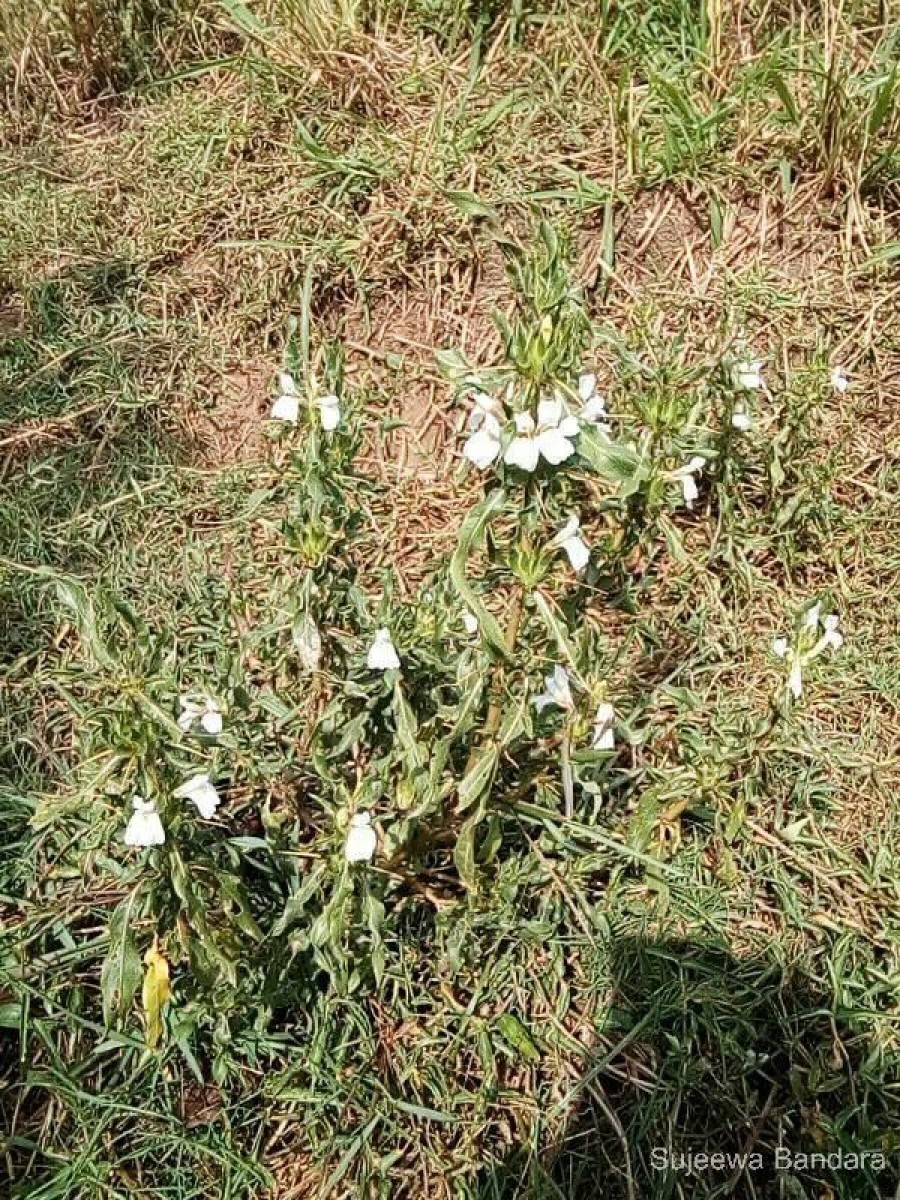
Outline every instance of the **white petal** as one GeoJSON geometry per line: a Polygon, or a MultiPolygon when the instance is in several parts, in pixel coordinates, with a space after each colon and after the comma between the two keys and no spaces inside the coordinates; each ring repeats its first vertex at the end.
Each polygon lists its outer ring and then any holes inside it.
{"type": "Polygon", "coordinates": [[[573,455],[575,450],[573,443],[558,429],[546,429],[538,435],[536,440],[540,454],[552,465],[558,465],[573,455]]]}
{"type": "Polygon", "coordinates": [[[338,396],[330,395],[321,398],[318,402],[321,423],[324,430],[328,432],[333,432],[338,427],[340,420],[340,406],[338,396]]]}
{"type": "Polygon", "coordinates": [[[538,695],[533,698],[533,704],[539,713],[549,706],[554,704],[557,702],[546,692],[538,695]]]}
{"type": "Polygon", "coordinates": [[[603,425],[607,417],[605,400],[599,396],[593,396],[582,408],[579,414],[579,419],[583,424],[598,425],[603,425]]]}
{"type": "Polygon", "coordinates": [[[539,401],[537,411],[537,422],[539,428],[550,429],[559,425],[565,414],[564,405],[560,398],[556,397],[551,399],[544,399],[539,401]]]}
{"type": "Polygon", "coordinates": [[[291,374],[287,372],[278,372],[278,379],[279,391],[281,395],[296,396],[299,394],[296,384],[291,374]]]}
{"type": "Polygon", "coordinates": [[[782,636],[778,636],[774,638],[772,646],[774,654],[780,658],[784,658],[788,650],[788,639],[782,636]]]}
{"type": "Polygon", "coordinates": [[[500,441],[488,428],[483,428],[469,436],[463,447],[463,455],[479,469],[484,470],[494,462],[500,452],[500,441]]]}
{"type": "Polygon", "coordinates": [[[819,622],[821,607],[821,603],[816,603],[805,614],[803,623],[806,629],[816,629],[819,622]]]}
{"type": "Polygon", "coordinates": [[[200,816],[204,819],[209,820],[213,819],[218,806],[220,802],[218,795],[213,788],[211,791],[191,798],[195,805],[200,816]]]}
{"type": "Polygon", "coordinates": [[[467,610],[463,614],[462,619],[464,627],[467,633],[474,634],[478,632],[479,628],[479,623],[474,614],[467,610]]]}
{"type": "MultiPolygon", "coordinates": [[[[578,385],[578,393],[581,400],[587,404],[592,400],[596,387],[596,375],[593,373],[585,373],[579,376],[578,385]]],[[[603,403],[601,398],[601,404],[603,403]]]]}
{"type": "Polygon", "coordinates": [[[165,842],[165,832],[154,803],[149,801],[145,801],[136,796],[133,801],[134,811],[127,824],[124,835],[125,844],[138,847],[160,845],[165,842]]]}
{"type": "Polygon", "coordinates": [[[504,453],[504,459],[507,464],[518,467],[527,472],[533,472],[537,466],[539,454],[539,449],[537,439],[530,437],[515,437],[504,453]]]}
{"type": "Polygon", "coordinates": [[[599,705],[596,712],[592,745],[594,749],[605,750],[611,750],[615,748],[613,725],[614,719],[614,710],[611,704],[604,702],[599,705]]]}
{"type": "Polygon", "coordinates": [[[835,650],[840,649],[844,642],[844,638],[842,634],[835,630],[830,630],[825,633],[823,640],[824,644],[829,646],[835,650]]]}
{"type": "Polygon", "coordinates": [[[837,629],[840,619],[838,614],[829,614],[824,617],[822,621],[823,626],[826,631],[833,631],[837,629]]]}
{"type": "Polygon", "coordinates": [[[369,862],[374,857],[377,847],[377,835],[371,826],[369,814],[360,814],[352,819],[344,850],[345,858],[348,863],[369,862]]]}
{"type": "Polygon", "coordinates": [[[200,721],[201,727],[209,734],[214,736],[221,733],[223,726],[223,720],[221,712],[215,707],[211,705],[204,713],[200,721]]]}
{"type": "Polygon", "coordinates": [[[795,698],[799,698],[802,694],[802,666],[799,658],[795,657],[791,670],[788,682],[788,685],[792,694],[795,698]]]}
{"type": "Polygon", "coordinates": [[[760,359],[755,361],[739,363],[736,369],[736,380],[738,385],[748,390],[760,389],[763,385],[762,372],[763,363],[760,359]]]}
{"type": "Polygon", "coordinates": [[[502,411],[502,407],[499,401],[494,397],[487,393],[479,391],[474,393],[473,398],[473,404],[480,410],[487,414],[498,417],[502,411]]]}
{"type": "Polygon", "coordinates": [[[588,564],[590,557],[590,549],[581,537],[576,536],[566,541],[562,546],[567,554],[572,567],[576,572],[580,571],[588,564]]]}
{"type": "Polygon", "coordinates": [[[688,507],[692,507],[694,502],[698,498],[699,492],[697,482],[692,474],[685,474],[682,478],[683,499],[688,507]]]}
{"type": "Polygon", "coordinates": [[[188,732],[200,711],[192,707],[184,707],[178,718],[177,723],[180,729],[184,732],[188,732]]]}
{"type": "Polygon", "coordinates": [[[367,666],[372,670],[383,671],[400,668],[400,661],[387,628],[381,628],[377,632],[368,652],[367,659],[367,666]]]}
{"type": "Polygon", "coordinates": [[[566,415],[559,424],[558,428],[561,433],[567,437],[576,437],[580,431],[580,425],[577,418],[570,415],[566,415]]]}
{"type": "Polygon", "coordinates": [[[199,773],[192,776],[186,781],[173,791],[173,795],[178,799],[190,798],[195,791],[210,785],[210,776],[206,773],[199,773]]]}
{"type": "Polygon", "coordinates": [[[752,420],[748,413],[741,411],[735,411],[732,415],[731,422],[732,426],[739,431],[746,432],[752,428],[752,420]]]}
{"type": "Polygon", "coordinates": [[[580,522],[577,514],[572,514],[564,526],[557,534],[551,543],[551,547],[561,547],[567,541],[576,535],[580,529],[580,522]]]}
{"type": "Polygon", "coordinates": [[[201,817],[205,819],[212,819],[221,801],[218,791],[211,782],[208,774],[197,774],[189,779],[177,789],[173,793],[176,798],[190,801],[195,805],[201,817]]]}
{"type": "Polygon", "coordinates": [[[693,474],[703,470],[706,465],[706,459],[702,456],[697,455],[691,458],[684,469],[689,473],[693,474]]]}
{"type": "Polygon", "coordinates": [[[299,416],[299,408],[300,402],[298,397],[293,395],[280,395],[274,403],[271,410],[271,419],[289,423],[297,423],[299,416]]]}
{"type": "Polygon", "coordinates": [[[524,434],[533,433],[535,428],[534,420],[530,413],[522,411],[514,414],[514,420],[516,431],[520,434],[524,434]]]}
{"type": "Polygon", "coordinates": [[[574,705],[569,682],[568,673],[564,667],[557,665],[551,675],[545,677],[545,686],[547,690],[547,694],[555,704],[562,708],[571,709],[574,705]]]}
{"type": "Polygon", "coordinates": [[[846,371],[843,367],[838,366],[833,369],[830,377],[832,386],[838,393],[842,394],[846,392],[850,385],[849,377],[846,371]]]}

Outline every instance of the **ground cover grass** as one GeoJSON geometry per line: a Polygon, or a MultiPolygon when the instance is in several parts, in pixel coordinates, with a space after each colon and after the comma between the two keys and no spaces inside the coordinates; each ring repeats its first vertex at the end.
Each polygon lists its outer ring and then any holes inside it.
{"type": "MultiPolygon", "coordinates": [[[[876,1196],[897,1190],[897,1016],[898,548],[897,14],[888,3],[470,3],[453,0],[155,4],[85,0],[2,8],[5,107],[0,140],[0,713],[0,1027],[3,1172],[11,1195],[72,1196],[876,1196]],[[467,408],[439,353],[456,349],[483,372],[504,359],[495,312],[511,319],[541,288],[521,267],[540,244],[542,223],[554,231],[589,330],[581,352],[607,397],[614,430],[666,411],[677,443],[692,400],[720,393],[719,363],[744,352],[766,360],[767,393],[753,397],[755,428],[730,444],[692,511],[667,502],[630,542],[603,480],[580,505],[599,568],[579,590],[559,563],[548,580],[582,657],[615,697],[618,751],[608,763],[578,765],[574,817],[567,819],[553,730],[507,748],[467,866],[454,817],[430,845],[386,855],[341,891],[341,824],[399,717],[359,666],[358,638],[390,616],[410,656],[409,697],[427,743],[472,651],[459,628],[438,635],[456,596],[442,566],[486,486],[460,459],[467,408]],[[170,837],[166,858],[122,846],[132,762],[205,769],[207,748],[226,797],[215,822],[170,837]],[[267,422],[279,371],[308,330],[315,367],[346,399],[346,430],[321,460],[267,422]],[[815,598],[840,615],[846,645],[809,666],[802,702],[789,706],[772,643],[815,598]],[[169,745],[179,693],[207,686],[224,700],[227,724],[219,746],[169,745]],[[158,934],[173,986],[158,1046],[149,1048],[144,956],[158,934]],[[296,643],[312,580],[331,654],[322,680],[303,674],[296,643]],[[761,1169],[658,1170],[657,1149],[763,1154],[761,1169]],[[882,1153],[884,1167],[772,1166],[775,1149],[882,1153]],[[838,364],[851,376],[844,394],[829,379],[838,364]]],[[[466,568],[499,619],[512,599],[501,530],[466,568]]],[[[529,608],[522,671],[539,687],[557,652],[529,608]]],[[[390,769],[370,801],[386,829],[409,801],[390,769]]]]}

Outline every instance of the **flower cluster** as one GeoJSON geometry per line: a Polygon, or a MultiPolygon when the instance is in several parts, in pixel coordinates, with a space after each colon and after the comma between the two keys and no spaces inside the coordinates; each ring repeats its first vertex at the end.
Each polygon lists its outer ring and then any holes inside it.
{"type": "MultiPolygon", "coordinates": [[[[546,676],[544,682],[544,691],[533,698],[533,705],[540,714],[548,707],[554,706],[571,713],[575,711],[575,702],[567,669],[557,664],[551,674],[546,676]]],[[[595,713],[591,746],[595,750],[611,751],[615,749],[614,725],[615,713],[613,705],[607,701],[603,701],[598,705],[595,713]]]]}
{"type": "MultiPolygon", "coordinates": [[[[155,801],[136,794],[132,799],[133,811],[124,833],[124,844],[135,847],[161,846],[166,840],[165,829],[155,801]]],[[[181,712],[177,724],[184,733],[196,728],[212,737],[219,735],[223,728],[223,717],[219,705],[209,697],[199,699],[184,695],[180,699],[181,712]]],[[[192,802],[201,817],[208,820],[213,818],[221,802],[221,798],[208,773],[197,773],[173,791],[173,798],[192,802]]],[[[365,813],[352,817],[344,854],[348,862],[369,861],[374,854],[376,846],[375,832],[370,828],[370,816],[365,813]]],[[[383,627],[377,630],[367,654],[367,667],[377,671],[399,670],[401,663],[388,629],[383,627]]],[[[305,660],[313,670],[318,666],[321,650],[321,637],[313,623],[308,622],[301,635],[307,652],[305,660]]],[[[464,618],[474,619],[471,614],[465,613],[464,618]]]]}
{"type": "Polygon", "coordinates": [[[529,474],[534,472],[542,460],[554,468],[573,456],[576,448],[575,441],[584,427],[591,427],[607,433],[605,400],[596,391],[596,377],[592,374],[584,374],[579,378],[577,392],[580,403],[579,411],[573,415],[560,392],[539,400],[535,414],[525,409],[514,409],[515,389],[509,386],[504,402],[483,391],[474,392],[469,420],[469,435],[463,448],[463,455],[478,468],[484,471],[498,460],[529,474]]]}
{"type": "MultiPolygon", "coordinates": [[[[125,844],[134,847],[147,847],[165,844],[165,830],[155,801],[135,794],[132,801],[133,812],[127,824],[124,835],[125,844]]],[[[223,730],[222,710],[212,698],[204,697],[198,700],[189,696],[182,696],[179,701],[181,710],[177,725],[184,732],[189,732],[197,726],[210,737],[217,737],[223,730]]],[[[202,819],[211,820],[222,800],[208,773],[196,773],[173,791],[173,798],[193,803],[202,819]]]]}
{"type": "MultiPolygon", "coordinates": [[[[287,372],[280,372],[278,376],[279,393],[271,408],[271,419],[295,425],[299,419],[302,396],[292,375],[287,372]]],[[[341,413],[339,397],[332,393],[319,396],[315,396],[312,402],[313,406],[318,412],[321,425],[323,430],[330,433],[336,430],[340,423],[341,413]]]]}
{"type": "Polygon", "coordinates": [[[780,659],[786,660],[789,666],[787,687],[795,699],[799,699],[803,690],[803,670],[805,665],[820,655],[827,648],[837,651],[843,644],[843,636],[838,630],[839,618],[837,614],[821,616],[821,603],[815,603],[803,615],[792,640],[778,635],[773,641],[773,653],[780,659]]]}

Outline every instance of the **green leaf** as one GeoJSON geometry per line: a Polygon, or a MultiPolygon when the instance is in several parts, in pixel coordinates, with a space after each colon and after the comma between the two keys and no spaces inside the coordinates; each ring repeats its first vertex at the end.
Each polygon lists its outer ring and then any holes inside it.
{"type": "Polygon", "coordinates": [[[665,515],[661,514],[659,518],[659,525],[665,539],[669,553],[678,563],[685,564],[690,560],[685,548],[681,534],[676,527],[665,515]]]}
{"type": "Polygon", "coordinates": [[[642,479],[646,477],[646,467],[641,456],[634,447],[612,440],[594,428],[583,428],[578,439],[578,454],[597,475],[620,488],[623,495],[630,495],[642,479]]]}
{"type": "Polygon", "coordinates": [[[466,216],[500,222],[500,213],[493,207],[480,200],[473,192],[465,190],[444,190],[445,197],[461,212],[466,216]]]}
{"type": "Polygon", "coordinates": [[[573,668],[577,670],[577,665],[574,650],[569,641],[568,632],[560,619],[543,593],[536,591],[534,595],[535,604],[551,635],[554,639],[560,652],[568,661],[573,668]]]}
{"type": "Polygon", "coordinates": [[[58,599],[73,615],[83,644],[97,664],[108,670],[113,670],[115,666],[113,659],[98,631],[94,606],[84,586],[78,581],[70,577],[57,576],[55,580],[58,599]]]}
{"type": "Polygon", "coordinates": [[[467,360],[457,349],[437,350],[435,357],[438,368],[442,375],[451,382],[458,384],[473,379],[473,369],[467,360]]]}
{"type": "Polygon", "coordinates": [[[615,208],[612,195],[609,195],[606,200],[602,236],[602,248],[600,262],[603,278],[600,282],[600,288],[602,295],[607,292],[614,272],[615,264],[615,208]]]}
{"type": "Polygon", "coordinates": [[[240,30],[252,37],[266,38],[268,32],[265,26],[246,5],[239,0],[219,0],[219,4],[227,13],[240,30]]]}
{"type": "Polygon", "coordinates": [[[479,756],[468,770],[459,784],[458,793],[458,809],[463,812],[488,794],[499,761],[500,751],[499,745],[490,745],[479,754],[479,756]]]}
{"type": "Polygon", "coordinates": [[[476,618],[485,641],[496,654],[505,660],[510,658],[500,626],[468,582],[465,575],[466,564],[472,553],[480,547],[490,523],[503,509],[507,498],[504,490],[500,488],[491,493],[470,511],[461,526],[458,544],[451,559],[450,570],[451,580],[460,597],[476,618]]]}
{"type": "Polygon", "coordinates": [[[800,121],[796,103],[783,75],[774,70],[769,78],[773,87],[791,121],[796,124],[800,121]]]}
{"type": "Polygon", "coordinates": [[[461,881],[468,891],[475,890],[477,883],[476,846],[477,829],[483,818],[483,810],[480,808],[467,818],[460,830],[454,851],[454,861],[461,881]]]}
{"type": "Polygon", "coordinates": [[[289,928],[295,924],[304,916],[306,904],[319,889],[325,872],[325,867],[320,865],[316,867],[295,893],[288,898],[281,916],[277,920],[271,930],[271,936],[275,938],[279,937],[289,928]]]}
{"type": "Polygon", "coordinates": [[[897,77],[897,67],[894,67],[891,73],[878,90],[874,104],[869,114],[867,125],[867,132],[870,137],[875,137],[893,107],[894,94],[897,77]]]}
{"type": "Polygon", "coordinates": [[[504,1013],[499,1017],[497,1022],[498,1030],[503,1038],[519,1055],[524,1060],[528,1062],[536,1062],[540,1060],[540,1053],[530,1034],[521,1021],[511,1013],[504,1013]]]}
{"type": "Polygon", "coordinates": [[[365,899],[365,914],[371,938],[371,946],[370,957],[376,984],[380,986],[383,978],[386,958],[382,935],[382,930],[384,925],[385,909],[380,899],[368,889],[365,899]]]}
{"type": "Polygon", "coordinates": [[[398,679],[395,684],[394,695],[394,709],[398,739],[405,756],[410,772],[424,767],[428,759],[428,752],[418,739],[418,722],[408,702],[404,696],[398,679]]]}
{"type": "Polygon", "coordinates": [[[134,892],[117,906],[110,917],[109,928],[110,946],[102,966],[100,980],[104,1022],[108,1028],[118,1018],[124,1018],[129,1011],[141,981],[142,973],[140,956],[133,934],[133,913],[138,893],[134,892]]]}

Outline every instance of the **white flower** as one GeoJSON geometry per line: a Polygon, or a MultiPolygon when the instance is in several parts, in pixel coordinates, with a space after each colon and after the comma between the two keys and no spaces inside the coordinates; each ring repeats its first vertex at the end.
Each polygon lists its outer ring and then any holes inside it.
{"type": "Polygon", "coordinates": [[[392,641],[388,628],[383,627],[377,630],[373,641],[369,649],[367,657],[367,666],[372,670],[383,671],[400,668],[400,661],[392,641]]]}
{"type": "Polygon", "coordinates": [[[527,472],[534,472],[540,456],[555,467],[574,454],[575,447],[571,439],[579,433],[579,422],[567,412],[561,398],[540,400],[537,412],[537,424],[528,412],[514,414],[517,433],[504,454],[504,461],[527,472]]]}
{"type": "Polygon", "coordinates": [[[222,732],[223,720],[220,708],[214,700],[207,698],[200,702],[195,701],[186,696],[180,697],[181,713],[178,719],[179,728],[186,732],[190,730],[195,721],[199,719],[202,729],[207,733],[215,736],[222,732]]]}
{"type": "Polygon", "coordinates": [[[470,610],[465,610],[462,617],[462,621],[465,629],[468,634],[473,635],[479,631],[479,622],[475,615],[470,610]]]}
{"type": "Polygon", "coordinates": [[[837,366],[831,371],[830,380],[833,389],[840,394],[845,394],[850,385],[850,380],[847,370],[841,366],[837,366]]]}
{"type": "Polygon", "coordinates": [[[803,658],[797,651],[791,649],[788,638],[781,636],[776,636],[773,640],[772,646],[773,652],[778,658],[783,659],[789,656],[791,665],[788,681],[788,686],[795,698],[799,698],[802,693],[802,672],[803,658]]]}
{"type": "Polygon", "coordinates": [[[272,407],[271,412],[272,419],[278,420],[289,423],[297,423],[299,416],[300,396],[293,378],[288,372],[280,372],[278,376],[279,386],[279,394],[272,407]]]}
{"type": "Polygon", "coordinates": [[[132,801],[134,811],[127,824],[124,835],[125,844],[139,847],[161,845],[165,842],[165,832],[154,802],[135,794],[132,801]]]}
{"type": "Polygon", "coordinates": [[[504,455],[504,460],[507,464],[516,466],[527,472],[533,472],[538,464],[540,449],[535,435],[535,422],[528,412],[521,412],[514,415],[514,420],[516,428],[516,435],[507,448],[504,455]]]}
{"type": "Polygon", "coordinates": [[[799,699],[802,694],[802,661],[799,655],[795,654],[793,657],[791,669],[788,681],[788,686],[795,699],[799,699]]]}
{"type": "Polygon", "coordinates": [[[556,536],[551,543],[551,547],[563,549],[567,554],[572,567],[576,572],[580,571],[587,565],[590,555],[590,549],[580,535],[580,523],[577,515],[572,515],[564,527],[556,536]]]}
{"type": "Polygon", "coordinates": [[[691,508],[699,493],[695,475],[705,467],[707,461],[701,456],[693,456],[686,465],[673,472],[671,477],[681,482],[684,500],[687,507],[691,508]]]}
{"type": "Polygon", "coordinates": [[[173,794],[177,799],[189,800],[195,805],[201,817],[208,820],[213,818],[215,812],[221,801],[218,791],[212,783],[208,774],[202,773],[193,776],[175,790],[173,794]]]}
{"type": "Polygon", "coordinates": [[[500,406],[494,398],[484,392],[476,392],[473,398],[473,407],[469,420],[470,435],[463,447],[463,455],[477,467],[483,471],[494,462],[500,453],[500,439],[501,427],[498,417],[500,406]]]}
{"type": "Polygon", "coordinates": [[[578,387],[579,397],[583,403],[578,415],[578,419],[582,425],[591,426],[605,433],[609,432],[610,428],[607,422],[606,401],[596,390],[596,376],[592,373],[586,373],[579,376],[578,387]]]}
{"type": "Polygon", "coordinates": [[[743,404],[736,404],[731,417],[731,426],[741,432],[749,431],[752,427],[752,419],[749,413],[746,409],[743,404]]]}
{"type": "Polygon", "coordinates": [[[747,390],[757,390],[764,387],[764,381],[762,375],[763,360],[758,360],[738,362],[734,374],[736,385],[747,390]]]}
{"type": "Polygon", "coordinates": [[[535,697],[533,701],[538,713],[551,704],[570,711],[574,706],[574,702],[571,692],[567,670],[561,666],[557,665],[552,674],[545,677],[545,692],[535,697]]]}
{"type": "Polygon", "coordinates": [[[316,404],[319,410],[319,414],[322,427],[326,432],[331,432],[337,429],[340,421],[340,401],[337,395],[328,394],[317,399],[316,404]]]}
{"type": "Polygon", "coordinates": [[[377,846],[377,836],[371,825],[371,818],[369,813],[364,812],[355,815],[351,818],[349,830],[345,844],[344,855],[347,863],[370,862],[374,856],[377,846]]]}
{"type": "Polygon", "coordinates": [[[298,651],[301,663],[306,671],[316,671],[320,664],[322,652],[322,639],[315,622],[307,612],[295,622],[292,633],[294,644],[298,651]]]}
{"type": "Polygon", "coordinates": [[[801,642],[799,648],[791,648],[787,638],[777,636],[773,643],[773,650],[779,658],[789,657],[790,671],[787,686],[796,700],[801,696],[803,689],[802,674],[803,666],[817,657],[828,647],[836,651],[843,645],[844,639],[838,630],[839,618],[837,614],[831,614],[821,618],[821,603],[815,603],[804,615],[801,624],[801,642]],[[824,632],[810,649],[808,637],[803,637],[805,633],[817,631],[821,622],[824,632]],[[803,646],[808,647],[804,652],[803,646]]]}
{"type": "Polygon", "coordinates": [[[822,641],[823,646],[829,646],[835,650],[840,649],[844,641],[843,635],[838,630],[839,616],[836,614],[832,614],[825,617],[822,622],[825,630],[822,641]]]}
{"type": "Polygon", "coordinates": [[[596,710],[592,745],[594,750],[613,750],[615,746],[613,724],[615,715],[613,706],[607,702],[602,702],[596,710]]]}

